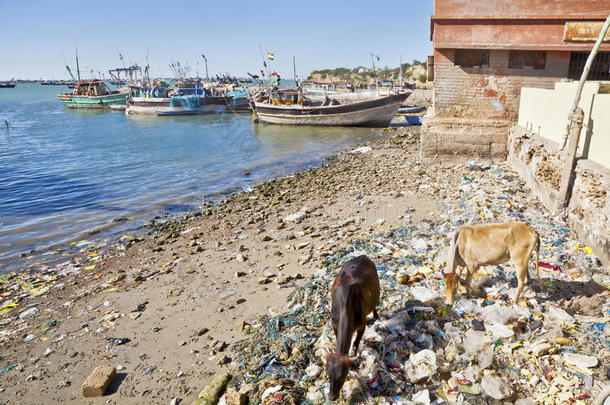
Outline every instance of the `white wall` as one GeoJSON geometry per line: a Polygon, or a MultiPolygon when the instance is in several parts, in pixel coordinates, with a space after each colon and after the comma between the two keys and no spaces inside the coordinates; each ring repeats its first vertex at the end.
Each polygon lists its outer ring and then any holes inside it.
{"type": "MultiPolygon", "coordinates": [[[[568,120],[568,113],[572,105],[578,82],[557,82],[554,89],[546,89],[523,87],[521,91],[518,124],[549,140],[559,143],[567,130],[568,120]]],[[[600,82],[585,82],[579,104],[585,115],[579,145],[579,155],[610,168],[610,94],[599,94],[600,82]]]]}

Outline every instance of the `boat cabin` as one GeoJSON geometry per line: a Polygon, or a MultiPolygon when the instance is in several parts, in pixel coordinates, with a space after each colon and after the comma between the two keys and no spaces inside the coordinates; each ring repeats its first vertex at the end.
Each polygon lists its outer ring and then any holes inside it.
{"type": "Polygon", "coordinates": [[[302,104],[302,96],[300,96],[299,91],[295,90],[273,90],[270,94],[269,99],[271,104],[278,105],[285,105],[302,104]]]}
{"type": "Polygon", "coordinates": [[[74,87],[74,91],[72,95],[85,96],[99,96],[111,94],[112,92],[109,90],[104,81],[94,79],[90,81],[79,81],[74,87]]]}

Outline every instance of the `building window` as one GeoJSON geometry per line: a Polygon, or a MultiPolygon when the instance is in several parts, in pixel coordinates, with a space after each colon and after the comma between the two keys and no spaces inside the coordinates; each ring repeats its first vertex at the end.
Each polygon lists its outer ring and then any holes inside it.
{"type": "Polygon", "coordinates": [[[530,68],[537,69],[545,69],[546,57],[546,51],[509,51],[509,68],[516,69],[530,68]]]}
{"type": "MultiPolygon", "coordinates": [[[[588,75],[587,80],[610,80],[610,52],[598,52],[592,64],[588,75]]],[[[572,52],[571,55],[568,73],[568,78],[576,80],[579,80],[584,69],[585,64],[589,54],[588,52],[572,52]]]]}
{"type": "Polygon", "coordinates": [[[455,59],[454,64],[463,67],[485,66],[489,66],[488,55],[488,50],[477,50],[459,49],[455,49],[455,59]]]}

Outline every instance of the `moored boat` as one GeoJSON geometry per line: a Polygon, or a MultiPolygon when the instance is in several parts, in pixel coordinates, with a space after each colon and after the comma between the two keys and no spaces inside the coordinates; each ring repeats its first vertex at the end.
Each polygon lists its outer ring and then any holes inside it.
{"type": "Polygon", "coordinates": [[[155,87],[151,89],[140,89],[132,88],[131,94],[127,100],[126,114],[170,115],[169,113],[177,111],[171,104],[172,97],[181,96],[199,96],[199,114],[215,114],[225,112],[229,98],[222,96],[212,96],[210,92],[201,87],[182,87],[178,88],[168,87],[155,87]]]}
{"type": "Polygon", "coordinates": [[[295,125],[342,126],[384,127],[388,125],[409,94],[398,94],[362,99],[358,93],[345,93],[344,97],[326,98],[317,100],[304,98],[301,92],[294,90],[274,90],[264,101],[254,101],[254,107],[256,116],[261,122],[278,124],[295,125]]]}
{"type": "Polygon", "coordinates": [[[10,81],[12,82],[0,82],[0,88],[14,88],[16,85],[14,81],[10,81]]]}
{"type": "Polygon", "coordinates": [[[82,80],[75,84],[73,93],[67,93],[59,94],[58,97],[66,107],[77,109],[108,109],[112,105],[118,105],[125,104],[128,94],[124,92],[114,91],[109,89],[105,82],[101,80],[94,79],[92,80],[82,80]]]}
{"type": "Polygon", "coordinates": [[[201,114],[200,96],[196,95],[190,95],[188,96],[175,96],[170,98],[170,109],[159,110],[155,112],[159,116],[166,116],[189,115],[196,115],[201,114]]]}

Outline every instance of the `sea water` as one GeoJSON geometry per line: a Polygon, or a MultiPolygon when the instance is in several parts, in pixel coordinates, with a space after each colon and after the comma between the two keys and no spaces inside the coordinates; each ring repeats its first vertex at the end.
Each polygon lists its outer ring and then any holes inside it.
{"type": "Polygon", "coordinates": [[[295,127],[253,123],[250,114],[225,114],[175,117],[131,116],[108,110],[72,110],[65,108],[56,97],[58,93],[70,91],[66,86],[44,86],[33,84],[19,84],[13,89],[0,89],[0,273],[25,268],[29,260],[18,256],[31,252],[49,252],[69,243],[85,239],[116,237],[126,232],[136,232],[144,223],[163,212],[178,214],[196,210],[203,202],[253,185],[280,175],[285,175],[316,164],[333,153],[359,143],[381,137],[379,129],[353,128],[295,127]]]}

